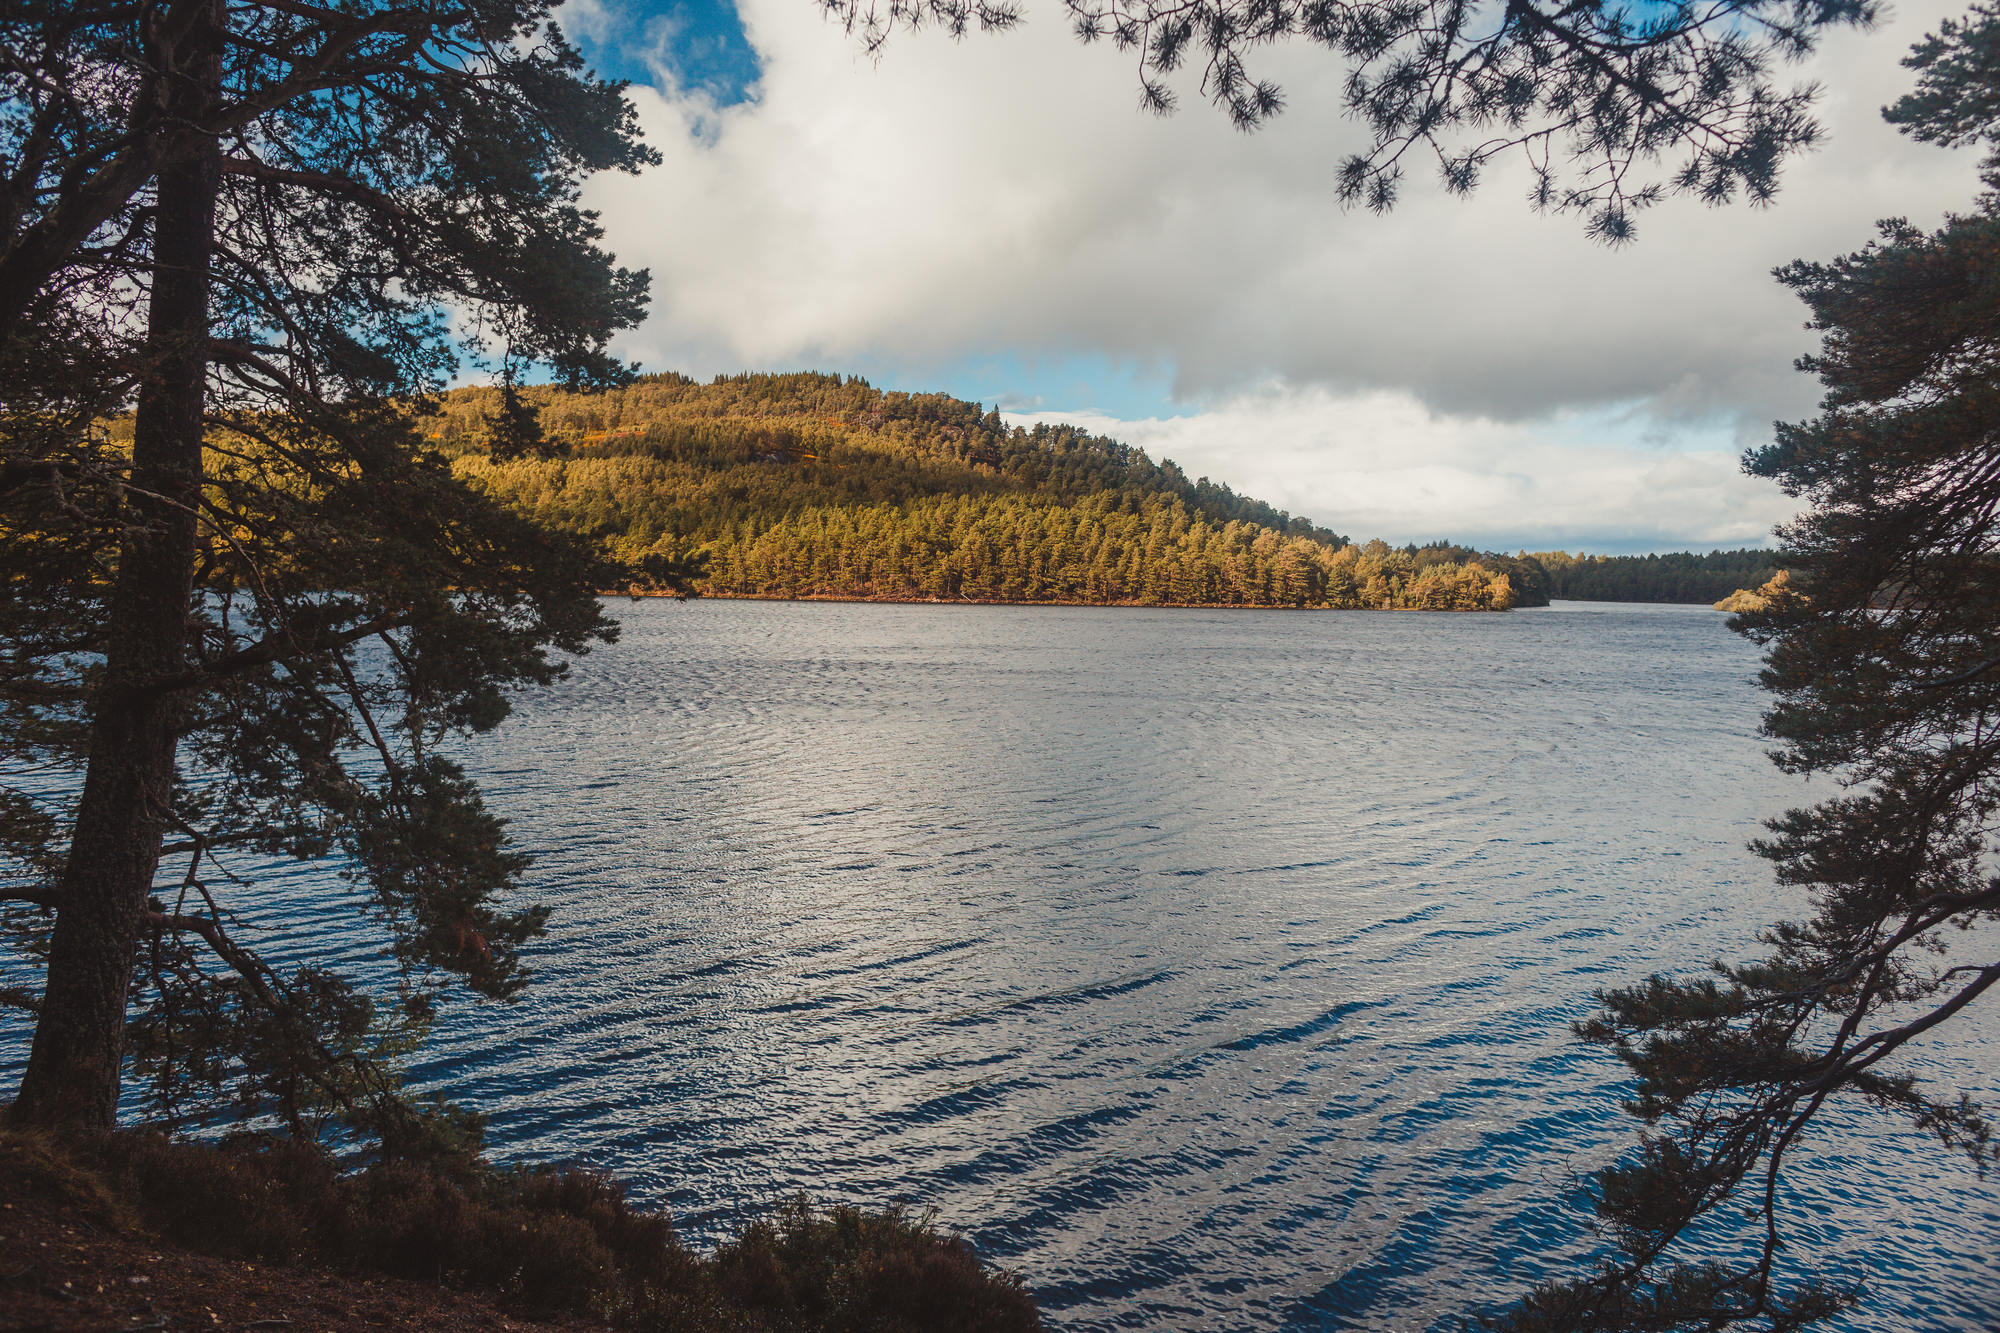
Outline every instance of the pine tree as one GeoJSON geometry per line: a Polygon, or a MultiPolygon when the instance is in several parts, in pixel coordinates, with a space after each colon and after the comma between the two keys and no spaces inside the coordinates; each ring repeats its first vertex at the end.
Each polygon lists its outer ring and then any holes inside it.
{"type": "MultiPolygon", "coordinates": [[[[1804,515],[1784,530],[1792,579],[1767,585],[1767,604],[1734,622],[1770,652],[1762,681],[1776,698],[1765,722],[1786,771],[1836,775],[1843,794],[1776,819],[1760,848],[1783,882],[1811,896],[1812,915],[1768,930],[1769,955],[1695,979],[1660,977],[1609,992],[1581,1035],[1612,1048],[1639,1077],[1629,1107],[1647,1126],[1634,1157],[1598,1177],[1595,1209],[1613,1244],[1596,1275],[1536,1291],[1508,1323],[1512,1329],[1711,1329],[1742,1321],[1789,1330],[1845,1309],[1861,1297],[1853,1285],[1789,1266],[1783,1186],[1798,1150],[1830,1105],[1874,1106],[1985,1168],[1995,1160],[1994,1127],[1965,1090],[1938,1091],[1921,1082],[1923,1042],[2000,985],[1993,928],[2000,915],[1993,837],[2000,794],[2000,475],[1993,462],[2000,420],[2000,197],[1930,233],[1893,221],[1867,249],[1827,263],[1793,263],[1778,274],[1809,305],[1824,347],[1801,364],[1825,384],[1821,413],[1749,456],[1747,468],[1810,502],[1804,515]]],[[[1922,43],[1906,63],[1921,72],[1919,87],[1888,115],[1922,141],[2000,145],[2000,9],[1984,4],[1922,43]]],[[[1988,189],[2000,190],[2000,150],[1984,164],[1988,189]]]]}
{"type": "MultiPolygon", "coordinates": [[[[1671,194],[1690,194],[1712,203],[1773,198],[1784,160],[1817,140],[1810,84],[1780,91],[1771,74],[1775,60],[1802,57],[1828,25],[1872,23],[1874,0],[1719,0],[1711,4],[1626,5],[1515,0],[1494,7],[1455,0],[1063,0],[1084,41],[1106,40],[1135,59],[1143,106],[1164,114],[1176,106],[1175,76],[1194,66],[1201,93],[1243,129],[1255,128],[1283,110],[1283,90],[1249,70],[1258,48],[1293,41],[1323,48],[1341,60],[1340,85],[1347,112],[1366,127],[1370,143],[1340,164],[1341,197],[1381,212],[1394,204],[1408,158],[1429,157],[1448,191],[1470,192],[1489,161],[1517,152],[1533,170],[1535,205],[1580,213],[1596,236],[1615,243],[1632,237],[1635,212],[1671,194]]],[[[822,6],[879,49],[897,25],[932,20],[954,32],[1013,23],[1018,9],[1006,0],[821,0],[822,6]]]]}
{"type": "MultiPolygon", "coordinates": [[[[647,163],[620,88],[589,79],[539,0],[318,4],[287,0],[174,0],[173,4],[13,4],[0,11],[0,162],[8,204],[0,225],[0,531],[8,596],[0,637],[6,754],[45,773],[3,800],[13,926],[46,962],[46,987],[8,997],[35,1014],[35,1040],[13,1113],[26,1122],[103,1127],[116,1116],[139,960],[131,1050],[170,1112],[221,1106],[282,1117],[301,1135],[335,1124],[403,1149],[453,1123],[417,1113],[378,1054],[406,1047],[449,984],[504,998],[524,981],[518,948],[542,927],[542,909],[507,902],[525,864],[440,742],[501,719],[507,686],[555,679],[556,659],[609,635],[592,595],[606,572],[587,547],[533,526],[463,484],[423,441],[422,401],[471,353],[512,372],[535,361],[577,384],[621,379],[604,345],[642,311],[646,277],[613,267],[575,193],[584,173],[647,163]],[[340,861],[385,929],[403,981],[393,1006],[318,968],[280,973],[243,945],[227,880],[230,855],[244,850],[340,861]],[[78,773],[76,791],[45,778],[50,768],[78,773]]],[[[509,387],[494,433],[528,451],[540,445],[509,387]]]]}

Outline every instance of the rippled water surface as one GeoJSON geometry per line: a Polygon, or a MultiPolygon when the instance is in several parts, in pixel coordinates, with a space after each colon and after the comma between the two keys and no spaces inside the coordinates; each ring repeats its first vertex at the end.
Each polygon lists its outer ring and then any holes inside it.
{"type": "MultiPolygon", "coordinates": [[[[496,804],[512,816],[557,916],[531,1000],[460,1025],[437,1072],[490,1110],[504,1151],[587,1157],[633,1175],[700,1237],[798,1187],[828,1198],[933,1205],[989,1254],[1022,1269],[1061,1329],[1427,1328],[1517,1289],[1578,1240],[1566,1182],[1620,1136],[1615,1064],[1566,1035],[1596,986],[1737,950],[1785,906],[1744,844],[1763,817],[1806,794],[1763,760],[1754,652],[1705,609],[1576,605],[1496,616],[648,602],[619,607],[626,633],[563,688],[535,698],[476,756],[496,804]]],[[[2000,1219],[1993,1189],[1896,1133],[1860,1124],[1805,1164],[1798,1210],[1808,1237],[1874,1277],[1874,1311],[1920,1327],[1981,1327],[2000,1296],[1992,1266],[2000,1219]]],[[[1991,1088],[1992,1050],[1965,1036],[1940,1061],[1948,1075],[1991,1088]]]]}
{"type": "MultiPolygon", "coordinates": [[[[1580,605],[1486,616],[651,602],[618,606],[625,635],[475,748],[475,767],[537,863],[537,890],[557,911],[527,1001],[460,1014],[425,1072],[488,1110],[503,1155],[589,1159],[633,1178],[699,1239],[801,1187],[825,1199],[932,1205],[990,1256],[1022,1270],[1060,1330],[1430,1329],[1517,1293],[1581,1243],[1568,1182],[1623,1137],[1616,1063],[1566,1035],[1595,987],[1750,949],[1755,925],[1791,909],[1744,846],[1762,818],[1808,795],[1763,760],[1754,652],[1705,609],[1580,605]]],[[[1803,1241],[1874,1284],[1863,1328],[1986,1329],[2000,1303],[1996,1189],[1889,1124],[1859,1118],[1833,1126],[1801,1164],[1792,1213],[1803,1241]]],[[[1963,1029],[1930,1063],[1946,1082],[1993,1093],[1996,1043],[1963,1029]]]]}

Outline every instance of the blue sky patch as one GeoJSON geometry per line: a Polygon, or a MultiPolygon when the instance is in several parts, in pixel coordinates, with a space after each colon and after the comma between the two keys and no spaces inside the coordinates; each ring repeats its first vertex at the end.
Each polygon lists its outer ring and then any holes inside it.
{"type": "Polygon", "coordinates": [[[749,43],[736,8],[727,0],[678,0],[670,5],[659,0],[597,0],[588,4],[572,4],[556,12],[558,20],[579,45],[587,61],[600,75],[646,85],[657,83],[663,74],[684,89],[701,91],[725,107],[753,97],[761,71],[756,51],[749,43]]]}
{"type": "Polygon", "coordinates": [[[945,364],[916,367],[887,359],[861,356],[839,370],[864,376],[877,387],[908,392],[944,392],[958,398],[1019,414],[1097,412],[1124,420],[1186,416],[1191,410],[1175,403],[1171,395],[1171,371],[1162,367],[1147,368],[1098,355],[1077,355],[1060,358],[1025,358],[1010,352],[963,357],[945,364]]]}

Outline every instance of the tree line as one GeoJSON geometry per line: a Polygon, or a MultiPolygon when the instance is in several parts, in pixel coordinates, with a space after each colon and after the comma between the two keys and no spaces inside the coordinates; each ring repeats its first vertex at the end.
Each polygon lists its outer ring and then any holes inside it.
{"type": "Polygon", "coordinates": [[[1776,573],[1775,553],[1759,549],[1623,556],[1548,551],[1507,555],[1449,543],[1355,545],[1345,536],[1117,441],[1066,425],[1005,426],[997,412],[947,395],[881,391],[859,377],[804,372],[720,376],[705,384],[672,372],[589,393],[546,387],[457,389],[432,407],[425,431],[461,474],[544,524],[593,539],[642,583],[719,596],[1329,608],[1495,610],[1562,599],[1710,604],[1776,573]]]}
{"type": "Polygon", "coordinates": [[[883,392],[856,378],[808,374],[726,376],[706,385],[673,374],[599,392],[522,388],[513,396],[535,422],[532,448],[509,448],[504,389],[460,389],[438,405],[428,433],[463,476],[542,524],[597,540],[620,565],[686,590],[721,596],[1500,611],[1519,603],[1517,561],[1458,548],[1366,546],[1115,441],[1065,426],[1006,427],[997,413],[946,395],[883,392]]]}
{"type": "Polygon", "coordinates": [[[1623,556],[1572,554],[1561,551],[1523,553],[1523,559],[1535,561],[1544,574],[1548,597],[1575,600],[1711,604],[1739,590],[1759,588],[1778,572],[1778,553],[1769,549],[1746,549],[1623,556]]]}

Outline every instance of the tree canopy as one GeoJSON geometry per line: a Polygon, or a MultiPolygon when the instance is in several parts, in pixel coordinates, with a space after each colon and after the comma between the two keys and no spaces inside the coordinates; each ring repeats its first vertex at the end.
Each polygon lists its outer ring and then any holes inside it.
{"type": "MultiPolygon", "coordinates": [[[[1825,1110],[1839,1103],[1878,1107],[1984,1168],[1995,1160],[1994,1126],[1970,1089],[1935,1089],[1923,1080],[1922,1043],[2000,984],[1992,930],[2000,910],[1993,841],[2000,802],[2000,519],[2000,358],[2000,198],[1992,194],[1932,232],[1891,220],[1868,248],[1826,263],[1796,262],[1778,274],[1808,305],[1823,348],[1800,364],[1825,384],[1821,413],[1748,456],[1747,467],[1807,501],[1806,513],[1782,531],[1791,575],[1733,623],[1769,650],[1763,681],[1776,700],[1765,721],[1786,771],[1834,775],[1841,793],[1775,820],[1758,849],[1814,906],[1810,916],[1770,928],[1765,957],[1694,978],[1661,977],[1603,993],[1603,1010],[1578,1031],[1619,1054],[1639,1080],[1627,1108],[1646,1126],[1636,1155],[1598,1177],[1594,1206],[1611,1245],[1595,1275],[1536,1291],[1509,1321],[1513,1329],[1711,1329],[1742,1321],[1782,1330],[1812,1323],[1861,1299],[1857,1283],[1801,1265],[1787,1244],[1786,1181],[1825,1110]]],[[[1946,23],[1905,62],[1920,73],[1917,89],[1887,114],[1919,140],[2000,146],[2000,9],[1981,4],[1964,23],[1946,23]]],[[[1983,167],[1988,189],[2000,188],[2000,150],[1983,167]]]]}
{"type": "Polygon", "coordinates": [[[0,166],[7,207],[0,223],[0,523],[8,591],[0,615],[0,720],[7,756],[0,836],[15,939],[46,971],[46,985],[9,990],[36,1025],[15,1115],[43,1123],[109,1124],[128,1048],[164,1114],[276,1116],[302,1137],[335,1125],[405,1147],[457,1127],[402,1098],[393,1067],[451,983],[505,998],[525,979],[519,947],[541,927],[541,909],[511,901],[525,863],[442,743],[504,716],[508,686],[554,680],[560,660],[610,632],[593,594],[608,578],[591,548],[533,526],[458,479],[415,429],[411,396],[438,389],[469,358],[508,374],[531,362],[578,383],[622,379],[607,340],[640,316],[647,279],[614,266],[576,192],[585,173],[647,163],[619,87],[593,80],[537,0],[316,4],[287,0],[179,0],[171,4],[13,4],[0,11],[0,166]],[[401,978],[395,994],[374,997],[325,967],[274,968],[245,942],[262,921],[231,860],[248,852],[332,859],[382,929],[401,978]]]}
{"type": "Polygon", "coordinates": [[[1549,596],[1558,599],[1711,604],[1741,589],[1759,587],[1777,573],[1778,553],[1767,549],[1746,548],[1734,550],[1717,550],[1702,554],[1686,552],[1623,556],[1572,554],[1561,551],[1523,553],[1545,571],[1549,596]]]}
{"type": "Polygon", "coordinates": [[[584,393],[533,387],[516,395],[545,443],[538,456],[512,456],[494,426],[502,395],[495,389],[455,390],[429,425],[458,472],[542,524],[594,539],[622,567],[660,570],[704,595],[1114,604],[1489,610],[1546,602],[1532,563],[1445,545],[1397,550],[1375,541],[1366,547],[1126,445],[1065,426],[1006,427],[995,411],[941,394],[887,393],[838,374],[730,375],[703,386],[678,375],[647,376],[628,386],[584,393]]]}
{"type": "MultiPolygon", "coordinates": [[[[1446,190],[1468,193],[1494,159],[1517,153],[1532,169],[1534,206],[1582,214],[1595,235],[1614,243],[1632,237],[1635,212],[1672,194],[1691,194],[1713,203],[1774,198],[1783,161],[1818,140],[1814,85],[1779,86],[1776,65],[1806,55],[1829,25],[1871,25],[1878,10],[1873,0],[1747,0],[1470,4],[1460,0],[1063,0],[1076,32],[1084,41],[1106,40],[1133,59],[1143,107],[1165,114],[1176,107],[1178,75],[1197,68],[1199,90],[1240,128],[1253,129],[1284,109],[1281,86],[1251,72],[1259,51],[1291,41],[1322,48],[1341,60],[1343,107],[1369,131],[1370,143],[1337,166],[1342,198],[1380,212],[1394,204],[1409,160],[1429,158],[1446,190]]],[[[878,49],[898,26],[932,21],[957,34],[972,26],[1007,27],[1020,18],[1014,0],[820,0],[823,7],[878,49]]]]}

